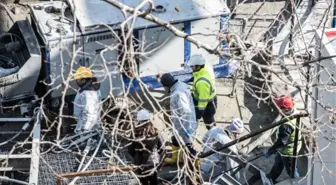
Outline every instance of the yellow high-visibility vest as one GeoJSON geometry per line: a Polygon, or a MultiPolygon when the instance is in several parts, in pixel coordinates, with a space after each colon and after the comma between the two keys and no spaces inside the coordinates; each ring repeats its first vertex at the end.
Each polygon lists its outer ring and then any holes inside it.
{"type": "Polygon", "coordinates": [[[215,98],[216,94],[215,86],[214,85],[214,81],[212,76],[208,69],[205,67],[200,70],[196,72],[193,73],[194,78],[193,85],[193,95],[196,100],[197,100],[198,104],[196,105],[200,110],[204,110],[209,102],[210,102],[215,98]]]}
{"type": "MultiPolygon", "coordinates": [[[[289,141],[288,142],[289,144],[285,146],[280,149],[280,153],[284,154],[285,155],[293,155],[294,148],[295,134],[295,130],[300,128],[296,128],[296,124],[292,120],[285,123],[283,124],[286,124],[292,127],[294,131],[293,131],[289,137],[289,141]]],[[[301,148],[302,144],[301,137],[301,132],[299,129],[298,136],[298,140],[297,149],[297,153],[301,148]]]]}

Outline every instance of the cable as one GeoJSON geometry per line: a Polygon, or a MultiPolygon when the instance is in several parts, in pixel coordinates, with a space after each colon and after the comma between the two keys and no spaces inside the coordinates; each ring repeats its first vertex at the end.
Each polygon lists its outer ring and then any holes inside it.
{"type": "Polygon", "coordinates": [[[11,138],[6,141],[5,141],[1,143],[0,142],[0,146],[6,145],[7,144],[12,141],[20,135],[20,134],[28,129],[30,125],[29,122],[28,122],[24,124],[20,131],[11,138]]]}
{"type": "Polygon", "coordinates": [[[19,184],[27,185],[31,185],[31,183],[27,183],[27,182],[14,179],[12,179],[8,177],[4,176],[0,176],[0,181],[11,182],[13,182],[19,184]]]}

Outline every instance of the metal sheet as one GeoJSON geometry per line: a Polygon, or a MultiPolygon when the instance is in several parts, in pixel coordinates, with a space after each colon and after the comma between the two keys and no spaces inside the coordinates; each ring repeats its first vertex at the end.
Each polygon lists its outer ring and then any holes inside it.
{"type": "MultiPolygon", "coordinates": [[[[182,22],[188,20],[192,20],[207,17],[220,15],[224,12],[228,12],[226,5],[226,1],[220,0],[177,0],[173,3],[169,0],[153,0],[155,6],[161,5],[167,10],[162,13],[153,13],[154,15],[163,20],[171,22],[182,22]]],[[[124,21],[125,19],[120,10],[109,4],[103,1],[89,0],[74,0],[74,4],[76,7],[76,15],[83,31],[87,28],[102,24],[114,25],[124,21]]],[[[155,24],[140,18],[137,18],[134,28],[137,29],[155,25],[155,24]]],[[[121,2],[128,6],[135,8],[140,4],[141,0],[121,0],[121,2]]],[[[140,10],[146,9],[147,5],[146,5],[140,10]]]]}
{"type": "Polygon", "coordinates": [[[61,38],[70,38],[74,35],[74,30],[76,31],[76,36],[81,35],[79,28],[74,29],[73,17],[70,12],[66,12],[65,15],[66,19],[61,20],[62,16],[61,13],[57,12],[52,13],[52,7],[59,7],[66,6],[66,3],[61,1],[54,1],[52,2],[44,2],[38,3],[31,5],[31,13],[33,22],[37,25],[37,30],[44,41],[46,45],[51,41],[61,38]]]}
{"type": "Polygon", "coordinates": [[[0,122],[29,122],[31,119],[32,118],[0,118],[0,122]]]}
{"type": "MultiPolygon", "coordinates": [[[[72,51],[73,39],[69,38],[71,39],[66,39],[62,40],[62,46],[60,40],[50,42],[50,54],[49,63],[50,71],[49,76],[51,81],[50,88],[54,90],[51,92],[52,97],[60,97],[65,89],[64,88],[65,86],[60,87],[61,84],[64,83],[71,78],[72,78],[69,73],[70,71],[73,74],[83,61],[83,55],[84,55],[82,38],[77,38],[76,51],[72,51]],[[71,66],[73,52],[76,52],[75,58],[73,61],[73,65],[71,69],[71,66]]],[[[68,89],[66,89],[66,95],[76,94],[75,88],[78,88],[74,80],[70,81],[68,89]]]]}
{"type": "Polygon", "coordinates": [[[102,34],[97,34],[84,37],[84,48],[85,54],[84,61],[83,65],[91,68],[91,69],[100,81],[101,85],[100,91],[103,98],[106,98],[110,94],[117,95],[121,95],[123,92],[123,88],[120,71],[118,64],[118,50],[117,46],[118,44],[117,39],[115,39],[112,33],[100,33],[102,34]]]}
{"type": "MultiPolygon", "coordinates": [[[[314,88],[314,97],[320,102],[312,101],[313,115],[318,122],[317,126],[320,129],[316,138],[318,147],[320,149],[318,156],[314,157],[311,163],[313,167],[311,171],[308,184],[310,185],[315,184],[334,184],[336,177],[332,174],[336,172],[336,153],[335,132],[336,127],[333,123],[335,114],[331,113],[336,111],[336,85],[335,81],[336,63],[335,57],[330,59],[324,60],[317,65],[315,65],[315,74],[320,73],[317,83],[322,84],[314,88]]],[[[321,29],[316,32],[316,37],[317,45],[322,42],[321,56],[325,57],[328,56],[336,55],[335,48],[336,29],[327,29],[323,34],[321,29]]]]}
{"type": "Polygon", "coordinates": [[[0,155],[0,159],[27,159],[31,158],[31,155],[27,154],[13,154],[11,155],[0,155]]]}
{"type": "Polygon", "coordinates": [[[33,131],[32,150],[31,160],[30,167],[29,183],[38,185],[39,166],[40,152],[40,133],[41,129],[40,120],[38,119],[34,126],[33,131]]]}
{"type": "MultiPolygon", "coordinates": [[[[152,75],[156,75],[160,73],[164,73],[176,71],[183,70],[184,56],[184,39],[176,36],[171,32],[165,28],[161,27],[152,28],[141,30],[139,30],[140,43],[143,45],[139,48],[144,48],[143,55],[140,60],[140,68],[139,72],[141,77],[146,76],[152,75]]],[[[183,29],[184,24],[176,24],[175,27],[181,30],[183,29]]]]}
{"type": "MultiPolygon", "coordinates": [[[[193,34],[193,37],[202,43],[211,46],[212,48],[216,48],[219,44],[217,37],[220,30],[220,18],[218,17],[213,17],[215,18],[211,18],[194,21],[191,22],[191,34],[193,34]]],[[[198,48],[196,45],[192,44],[191,47],[191,55],[196,54],[201,54],[206,58],[207,64],[209,64],[214,65],[219,63],[219,57],[213,54],[211,54],[205,50],[201,48],[198,48]]]]}

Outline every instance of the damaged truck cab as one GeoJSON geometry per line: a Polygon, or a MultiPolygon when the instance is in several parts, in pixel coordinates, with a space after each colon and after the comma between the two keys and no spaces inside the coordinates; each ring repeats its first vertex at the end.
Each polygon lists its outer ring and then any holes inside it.
{"type": "MultiPolygon", "coordinates": [[[[129,30],[131,30],[128,39],[123,38],[129,33],[122,24],[126,19],[121,10],[104,1],[78,0],[68,0],[66,1],[56,1],[42,2],[30,5],[30,21],[18,21],[9,32],[0,39],[0,62],[5,63],[15,63],[14,67],[7,66],[6,72],[0,79],[2,85],[0,89],[1,103],[13,102],[12,103],[22,102],[21,115],[27,113],[27,105],[22,105],[42,96],[51,109],[58,110],[61,105],[61,99],[65,99],[65,106],[72,110],[71,105],[78,87],[72,77],[76,69],[80,66],[90,67],[101,83],[100,90],[103,98],[115,97],[128,93],[132,93],[142,90],[144,85],[149,89],[160,88],[161,84],[157,81],[157,75],[169,72],[182,81],[186,81],[192,77],[191,71],[187,63],[192,54],[202,54],[209,65],[213,65],[216,78],[228,77],[238,66],[227,62],[229,58],[219,57],[176,35],[168,29],[157,24],[139,17],[131,17],[133,14],[127,14],[129,30]]],[[[219,0],[204,1],[198,0],[177,1],[173,4],[167,0],[154,0],[153,5],[145,4],[140,8],[141,0],[124,0],[124,4],[132,8],[140,7],[139,11],[145,11],[152,7],[151,13],[166,24],[171,24],[181,32],[189,35],[208,46],[225,50],[227,43],[219,41],[218,33],[227,33],[230,13],[225,1],[219,0]]]]}
{"type": "MultiPolygon", "coordinates": [[[[195,46],[185,39],[177,36],[168,29],[139,17],[130,19],[128,23],[132,28],[132,47],[127,47],[128,56],[137,64],[125,59],[125,49],[128,44],[124,42],[125,29],[121,29],[121,25],[125,20],[123,13],[119,9],[104,1],[76,0],[67,3],[58,1],[38,3],[31,6],[31,20],[33,28],[40,42],[43,62],[41,71],[47,84],[45,92],[50,91],[50,100],[53,107],[59,107],[61,98],[64,92],[68,105],[76,92],[76,85],[70,77],[79,66],[89,66],[101,82],[101,92],[103,99],[112,96],[118,96],[128,92],[135,92],[140,90],[139,79],[150,89],[161,87],[156,78],[157,74],[170,72],[182,81],[191,78],[191,71],[186,64],[191,54],[202,53],[205,57],[208,63],[213,65],[216,73],[216,77],[227,77],[231,71],[225,59],[221,59],[217,56],[195,46]]],[[[219,43],[217,36],[220,31],[226,30],[230,13],[224,1],[219,0],[203,1],[197,0],[177,1],[173,4],[166,0],[155,0],[152,14],[162,20],[173,25],[178,29],[215,48],[218,44],[225,47],[225,43],[219,43]]],[[[128,0],[123,2],[127,6],[134,8],[140,5],[141,1],[128,0]]],[[[144,11],[148,9],[149,4],[145,4],[139,11],[144,11]]]]}

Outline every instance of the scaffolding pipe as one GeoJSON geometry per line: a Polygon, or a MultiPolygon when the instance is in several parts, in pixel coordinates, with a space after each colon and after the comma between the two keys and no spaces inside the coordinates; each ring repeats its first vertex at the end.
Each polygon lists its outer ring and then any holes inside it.
{"type": "Polygon", "coordinates": [[[57,185],[61,185],[62,179],[63,178],[72,178],[77,177],[88,176],[104,174],[112,172],[120,171],[119,172],[133,171],[134,170],[138,168],[134,166],[115,166],[109,169],[98,170],[94,170],[78,172],[62,174],[58,174],[57,177],[57,185]]]}
{"type": "Polygon", "coordinates": [[[17,179],[12,179],[8,177],[4,176],[0,176],[0,183],[2,181],[9,182],[13,182],[18,184],[27,185],[31,185],[31,184],[24,181],[16,180],[17,179]]]}
{"type": "Polygon", "coordinates": [[[292,162],[291,167],[291,173],[290,175],[293,179],[294,177],[297,159],[297,149],[299,138],[299,134],[300,122],[300,118],[301,117],[297,118],[296,122],[295,133],[294,139],[293,154],[292,162]]]}
{"type": "Polygon", "coordinates": [[[231,146],[243,141],[260,134],[268,130],[276,127],[287,122],[288,121],[302,117],[306,117],[310,115],[307,113],[301,113],[299,114],[293,115],[286,117],[279,121],[269,125],[264,128],[260,129],[256,131],[241,137],[228,143],[217,149],[215,149],[205,153],[201,153],[198,157],[199,158],[204,158],[209,156],[219,151],[221,151],[231,146]]]}

